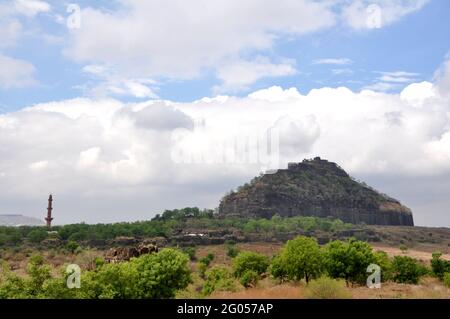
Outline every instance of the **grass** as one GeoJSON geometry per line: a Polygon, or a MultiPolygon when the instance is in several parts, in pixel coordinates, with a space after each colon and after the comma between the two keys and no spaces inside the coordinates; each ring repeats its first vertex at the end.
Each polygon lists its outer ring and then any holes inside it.
{"type": "Polygon", "coordinates": [[[351,295],[348,290],[344,281],[342,280],[337,280],[326,277],[321,277],[321,278],[314,280],[307,286],[306,291],[306,296],[311,299],[347,299],[351,297],[351,295]]]}

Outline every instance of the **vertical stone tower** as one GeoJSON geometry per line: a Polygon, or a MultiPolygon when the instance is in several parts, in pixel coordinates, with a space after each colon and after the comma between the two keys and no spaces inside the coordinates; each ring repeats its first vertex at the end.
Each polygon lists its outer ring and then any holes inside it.
{"type": "Polygon", "coordinates": [[[48,200],[47,217],[45,219],[47,227],[50,231],[51,227],[51,223],[53,219],[52,216],[52,208],[53,210],[52,204],[53,198],[52,200],[52,195],[51,193],[48,200]]]}

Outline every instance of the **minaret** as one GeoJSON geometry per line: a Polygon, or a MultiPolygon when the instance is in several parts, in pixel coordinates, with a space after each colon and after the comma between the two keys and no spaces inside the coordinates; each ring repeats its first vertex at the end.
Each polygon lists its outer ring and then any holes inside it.
{"type": "Polygon", "coordinates": [[[51,223],[53,219],[52,216],[52,203],[53,199],[51,193],[48,200],[47,217],[48,218],[45,218],[46,223],[49,230],[51,229],[51,223]]]}

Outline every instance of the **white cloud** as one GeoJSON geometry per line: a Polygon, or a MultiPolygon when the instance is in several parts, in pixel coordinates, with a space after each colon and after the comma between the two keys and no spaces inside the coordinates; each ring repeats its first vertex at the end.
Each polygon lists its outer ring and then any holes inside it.
{"type": "Polygon", "coordinates": [[[347,65],[352,63],[354,62],[350,59],[346,58],[324,58],[322,59],[318,59],[313,61],[313,64],[318,64],[337,65],[347,65]]]}
{"type": "Polygon", "coordinates": [[[71,45],[66,51],[67,55],[78,61],[90,63],[116,65],[122,75],[129,76],[189,78],[197,75],[207,68],[214,69],[232,59],[239,59],[243,53],[271,49],[277,37],[287,34],[298,35],[319,30],[335,24],[335,16],[329,3],[303,0],[267,0],[263,5],[257,0],[240,1],[236,0],[200,1],[185,2],[180,0],[167,2],[136,0],[122,0],[122,6],[115,11],[108,12],[92,8],[85,8],[82,12],[82,28],[73,31],[71,45]]]}
{"type": "Polygon", "coordinates": [[[110,67],[103,65],[90,64],[83,67],[82,71],[89,76],[94,79],[94,83],[85,84],[80,87],[84,92],[85,94],[97,97],[118,96],[132,96],[138,98],[148,98],[157,99],[157,95],[152,87],[156,87],[156,82],[148,78],[126,78],[119,75],[110,67]]]}
{"type": "Polygon", "coordinates": [[[12,58],[5,56],[0,53],[0,88],[7,89],[12,88],[16,88],[27,87],[32,85],[36,83],[34,78],[35,68],[32,64],[26,61],[12,58]]]}
{"type": "Polygon", "coordinates": [[[15,7],[17,11],[18,12],[27,16],[32,17],[40,13],[48,12],[52,10],[50,4],[44,1],[38,0],[15,0],[14,3],[15,7]]]}
{"type": "Polygon", "coordinates": [[[348,25],[354,29],[359,30],[375,29],[387,26],[397,21],[407,15],[422,9],[430,0],[353,0],[350,4],[343,9],[343,18],[348,25]]]}
{"type": "Polygon", "coordinates": [[[258,57],[251,61],[234,61],[228,64],[219,67],[217,76],[223,83],[218,87],[216,87],[216,91],[223,92],[233,92],[247,90],[251,84],[262,78],[287,76],[295,74],[296,70],[291,61],[278,64],[272,63],[269,59],[262,57],[258,57]]]}
{"type": "MultiPolygon", "coordinates": [[[[172,151],[174,146],[187,150],[206,150],[212,160],[215,155],[215,148],[225,147],[229,156],[228,140],[243,140],[248,135],[277,128],[280,136],[280,168],[288,162],[319,155],[340,164],[353,175],[366,176],[369,182],[385,176],[395,176],[398,182],[415,179],[450,176],[449,139],[450,120],[449,97],[438,90],[435,83],[413,83],[398,94],[379,93],[367,90],[357,93],[345,88],[326,88],[316,89],[304,95],[293,89],[285,90],[275,87],[251,93],[248,97],[234,97],[206,98],[190,103],[179,103],[166,101],[126,104],[113,100],[99,100],[81,99],[36,105],[17,112],[0,115],[0,140],[1,150],[8,153],[8,157],[0,157],[0,172],[3,172],[0,185],[0,198],[27,198],[34,201],[45,200],[46,193],[55,192],[58,197],[59,221],[106,221],[127,219],[150,218],[149,212],[167,208],[196,205],[214,207],[225,192],[258,174],[262,167],[254,163],[242,164],[233,163],[197,164],[174,162],[172,151]],[[184,131],[180,139],[173,140],[173,131],[180,128],[184,131]],[[125,211],[130,212],[129,216],[120,215],[125,211]]],[[[419,220],[430,220],[422,210],[419,220]]]]}
{"type": "Polygon", "coordinates": [[[395,71],[393,72],[373,72],[381,75],[376,78],[375,83],[365,86],[364,89],[367,89],[377,91],[386,92],[401,88],[405,86],[406,84],[414,82],[419,74],[410,72],[400,71],[395,71]]]}

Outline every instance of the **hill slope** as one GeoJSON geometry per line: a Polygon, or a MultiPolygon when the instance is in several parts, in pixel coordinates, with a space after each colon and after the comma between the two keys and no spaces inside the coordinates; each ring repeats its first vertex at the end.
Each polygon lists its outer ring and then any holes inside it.
{"type": "Polygon", "coordinates": [[[364,223],[374,225],[396,225],[413,226],[413,217],[410,209],[400,204],[400,202],[376,191],[363,183],[358,182],[353,179],[342,169],[337,164],[318,158],[297,163],[289,164],[288,168],[279,170],[273,174],[267,174],[254,178],[250,183],[240,187],[237,192],[233,192],[222,199],[219,208],[219,216],[228,216],[259,217],[269,218],[277,214],[281,216],[304,216],[331,217],[338,218],[345,222],[354,223],[364,223]]]}

